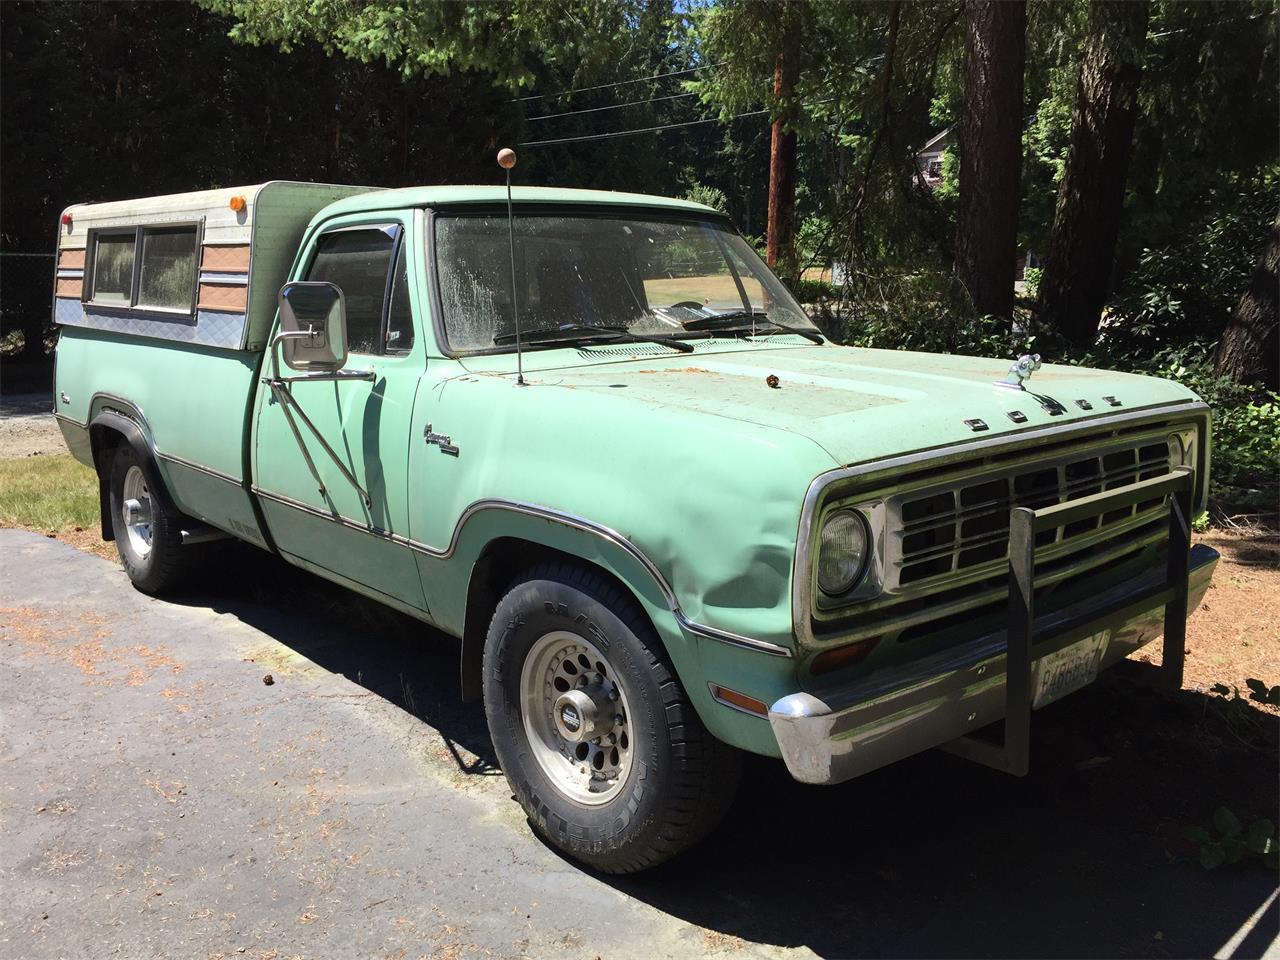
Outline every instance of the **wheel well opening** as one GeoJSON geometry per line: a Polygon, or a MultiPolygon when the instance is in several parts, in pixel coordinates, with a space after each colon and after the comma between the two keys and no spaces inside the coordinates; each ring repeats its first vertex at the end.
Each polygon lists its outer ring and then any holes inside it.
{"type": "Polygon", "coordinates": [[[630,587],[609,570],[589,560],[539,543],[518,538],[504,537],[488,542],[474,566],[469,583],[464,624],[461,665],[462,696],[465,702],[480,699],[482,686],[482,664],[485,639],[494,610],[513,582],[526,570],[540,562],[559,561],[589,568],[638,601],[630,587]]]}

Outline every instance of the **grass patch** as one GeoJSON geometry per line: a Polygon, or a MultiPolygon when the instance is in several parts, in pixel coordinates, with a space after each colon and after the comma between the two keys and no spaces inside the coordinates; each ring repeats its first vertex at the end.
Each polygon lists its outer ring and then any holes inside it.
{"type": "Polygon", "coordinates": [[[67,454],[0,460],[0,526],[29,528],[46,532],[64,532],[77,529],[95,529],[100,519],[97,478],[95,472],[67,454]]]}

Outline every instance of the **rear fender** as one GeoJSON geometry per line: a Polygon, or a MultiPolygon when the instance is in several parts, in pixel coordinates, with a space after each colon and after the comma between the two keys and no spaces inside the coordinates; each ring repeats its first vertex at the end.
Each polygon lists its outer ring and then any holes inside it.
{"type": "Polygon", "coordinates": [[[103,409],[90,420],[89,430],[91,446],[99,480],[99,497],[102,538],[107,541],[115,540],[110,511],[110,458],[118,443],[127,443],[133,450],[146,477],[148,487],[166,514],[176,516],[180,514],[169,493],[158,468],[153,445],[141,426],[131,418],[116,410],[103,409]]]}

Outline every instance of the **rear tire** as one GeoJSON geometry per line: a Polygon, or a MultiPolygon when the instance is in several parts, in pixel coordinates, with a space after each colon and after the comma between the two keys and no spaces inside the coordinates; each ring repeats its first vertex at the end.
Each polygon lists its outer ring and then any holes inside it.
{"type": "Polygon", "coordinates": [[[149,464],[144,464],[129,443],[121,442],[109,456],[107,475],[110,514],[115,542],[122,565],[134,586],[145,593],[156,595],[171,592],[190,583],[205,558],[205,551],[196,546],[182,546],[181,518],[165,511],[163,500],[150,485],[154,475],[149,464]]]}
{"type": "Polygon", "coordinates": [[[740,753],[711,736],[695,713],[654,631],[635,600],[601,575],[579,566],[558,562],[538,565],[516,581],[496,608],[486,640],[483,669],[485,710],[496,754],[512,789],[537,833],[566,854],[606,873],[622,874],[649,868],[685,850],[717,826],[734,797],[740,772],[740,753]]]}

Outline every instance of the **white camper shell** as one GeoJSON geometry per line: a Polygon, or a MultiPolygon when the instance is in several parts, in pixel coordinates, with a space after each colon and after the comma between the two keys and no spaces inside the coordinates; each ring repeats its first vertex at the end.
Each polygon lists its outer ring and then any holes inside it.
{"type": "Polygon", "coordinates": [[[277,292],[285,280],[308,222],[334,200],[377,189],[372,187],[278,181],[260,184],[121,201],[72,205],[64,211],[59,230],[53,314],[55,323],[236,350],[260,350],[265,344],[276,308],[277,292]]]}

